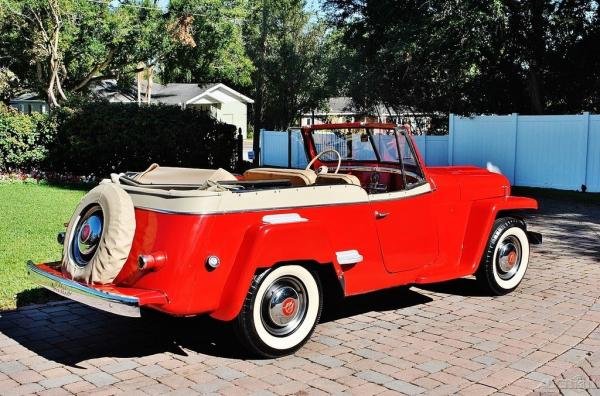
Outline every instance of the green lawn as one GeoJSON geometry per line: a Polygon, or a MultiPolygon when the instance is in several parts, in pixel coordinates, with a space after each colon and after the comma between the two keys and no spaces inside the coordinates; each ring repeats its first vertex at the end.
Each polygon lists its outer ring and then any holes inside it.
{"type": "Polygon", "coordinates": [[[52,297],[51,293],[38,288],[28,281],[25,266],[26,261],[30,259],[35,262],[46,261],[55,261],[61,259],[61,247],[56,240],[56,234],[64,229],[64,223],[68,221],[81,197],[86,193],[82,190],[31,184],[0,184],[0,310],[13,309],[18,306],[45,301],[52,297]]]}

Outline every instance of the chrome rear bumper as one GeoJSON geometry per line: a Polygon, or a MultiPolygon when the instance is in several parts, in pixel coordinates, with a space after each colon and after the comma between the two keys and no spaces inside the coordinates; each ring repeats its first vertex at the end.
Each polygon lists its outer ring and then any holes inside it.
{"type": "Polygon", "coordinates": [[[47,272],[35,265],[32,261],[27,261],[27,267],[28,275],[33,282],[49,290],[69,299],[82,303],[95,308],[122,316],[135,317],[140,317],[140,303],[137,297],[121,295],[102,291],[84,285],[74,281],[57,276],[47,272]]]}

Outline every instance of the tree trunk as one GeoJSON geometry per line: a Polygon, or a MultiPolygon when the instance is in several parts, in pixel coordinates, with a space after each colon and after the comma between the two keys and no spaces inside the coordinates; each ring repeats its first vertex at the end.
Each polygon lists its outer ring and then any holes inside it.
{"type": "Polygon", "coordinates": [[[535,114],[544,114],[544,101],[541,90],[541,79],[538,71],[532,68],[529,72],[528,77],[528,85],[531,104],[532,112],[535,114]]]}
{"type": "Polygon", "coordinates": [[[143,71],[139,71],[136,76],[137,82],[137,102],[139,106],[141,103],[141,91],[142,77],[143,71]]]}
{"type": "Polygon", "coordinates": [[[108,66],[112,60],[116,52],[116,49],[112,48],[108,52],[106,58],[101,62],[95,65],[90,73],[88,73],[86,77],[76,85],[73,89],[73,91],[78,91],[88,86],[89,84],[94,78],[96,74],[108,66]]]}
{"type": "Polygon", "coordinates": [[[536,114],[543,114],[545,109],[545,102],[543,92],[543,83],[541,75],[542,67],[544,63],[545,51],[544,24],[545,24],[544,15],[545,0],[532,0],[529,2],[530,8],[529,10],[530,14],[531,27],[527,36],[527,45],[530,58],[528,76],[528,85],[532,111],[536,114]]]}
{"type": "Polygon", "coordinates": [[[51,107],[58,107],[59,105],[54,92],[55,86],[55,75],[56,74],[52,73],[50,81],[47,88],[47,92],[48,102],[51,107]]]}
{"type": "Polygon", "coordinates": [[[151,100],[152,89],[153,81],[153,68],[151,65],[147,70],[147,84],[146,91],[145,100],[147,104],[150,104],[151,100]]]}
{"type": "Polygon", "coordinates": [[[260,49],[257,70],[254,110],[254,121],[253,150],[254,153],[253,166],[259,166],[260,150],[260,130],[262,127],[262,113],[263,103],[264,81],[264,65],[266,53],[267,23],[267,0],[262,0],[262,18],[260,42],[259,45],[260,49]]]}

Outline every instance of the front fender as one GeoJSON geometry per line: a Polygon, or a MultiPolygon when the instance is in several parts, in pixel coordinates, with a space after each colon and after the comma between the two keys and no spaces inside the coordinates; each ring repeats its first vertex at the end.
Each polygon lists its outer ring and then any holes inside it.
{"type": "Polygon", "coordinates": [[[279,224],[262,224],[251,227],[246,233],[224,287],[219,307],[209,315],[216,319],[226,321],[232,320],[238,315],[251,284],[254,275],[258,269],[271,267],[283,262],[313,262],[317,265],[332,264],[338,277],[343,272],[335,260],[333,250],[322,225],[315,221],[295,223],[279,224]]]}
{"type": "Polygon", "coordinates": [[[480,200],[473,202],[463,241],[463,248],[460,263],[460,271],[461,276],[470,275],[476,271],[481,259],[484,250],[488,242],[493,224],[499,212],[503,211],[528,210],[533,210],[538,209],[538,204],[535,199],[523,197],[509,196],[505,197],[480,200]]]}

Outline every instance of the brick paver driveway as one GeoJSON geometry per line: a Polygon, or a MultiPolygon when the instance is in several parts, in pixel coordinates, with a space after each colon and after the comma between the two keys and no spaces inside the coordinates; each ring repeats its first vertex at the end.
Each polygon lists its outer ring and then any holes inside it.
{"type": "Polygon", "coordinates": [[[242,394],[248,393],[309,394],[348,392],[361,395],[383,393],[485,394],[495,392],[526,394],[534,390],[578,392],[600,386],[600,360],[595,352],[600,349],[600,207],[544,199],[542,213],[532,220],[531,228],[544,232],[544,245],[535,248],[526,279],[516,292],[499,298],[482,297],[469,278],[429,287],[401,288],[346,300],[343,305],[328,312],[310,342],[295,355],[275,360],[247,360],[234,341],[229,328],[206,319],[178,319],[155,315],[139,320],[111,316],[75,303],[57,303],[0,314],[0,394],[23,393],[59,394],[74,393],[205,393],[242,394]]]}

